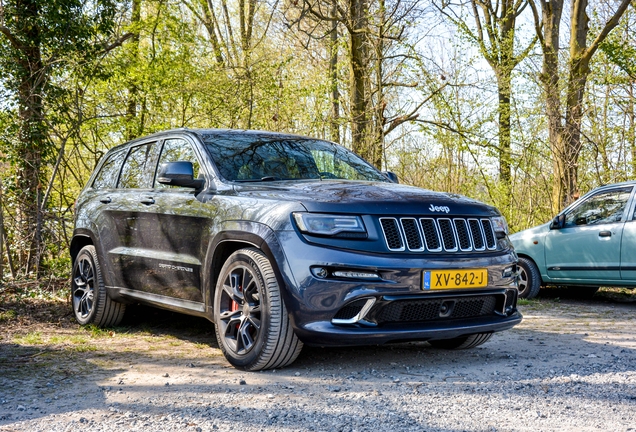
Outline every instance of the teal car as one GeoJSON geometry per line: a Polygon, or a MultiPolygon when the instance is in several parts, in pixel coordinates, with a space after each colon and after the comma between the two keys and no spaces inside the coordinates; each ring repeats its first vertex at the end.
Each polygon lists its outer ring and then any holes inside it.
{"type": "Polygon", "coordinates": [[[602,286],[636,288],[636,222],[634,193],[636,181],[602,186],[588,193],[559,213],[551,222],[509,236],[519,257],[519,295],[524,298],[533,298],[538,294],[541,287],[547,285],[565,286],[571,289],[574,295],[581,297],[591,297],[602,286]]]}

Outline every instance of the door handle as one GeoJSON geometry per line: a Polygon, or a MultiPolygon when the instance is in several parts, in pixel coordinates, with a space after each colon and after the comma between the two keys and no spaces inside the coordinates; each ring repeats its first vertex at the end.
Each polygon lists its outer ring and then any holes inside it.
{"type": "Polygon", "coordinates": [[[599,233],[599,237],[611,237],[611,231],[600,231],[599,233]]]}
{"type": "Polygon", "coordinates": [[[146,197],[140,200],[140,201],[142,204],[151,205],[155,203],[155,200],[151,197],[146,197]]]}
{"type": "Polygon", "coordinates": [[[104,197],[106,198],[101,198],[99,201],[105,204],[111,203],[111,201],[112,201],[110,197],[104,197]]]}

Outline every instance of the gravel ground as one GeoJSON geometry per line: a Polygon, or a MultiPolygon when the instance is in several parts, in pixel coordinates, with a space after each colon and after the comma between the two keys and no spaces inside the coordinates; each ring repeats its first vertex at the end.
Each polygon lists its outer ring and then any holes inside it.
{"type": "Polygon", "coordinates": [[[445,351],[432,348],[424,342],[360,348],[327,349],[306,347],[296,363],[285,369],[254,373],[241,372],[228,366],[212,338],[211,325],[204,321],[156,311],[150,324],[142,319],[114,332],[83,330],[65,321],[68,317],[54,324],[25,324],[4,329],[0,320],[0,431],[392,431],[636,431],[636,334],[634,330],[636,303],[586,302],[545,298],[520,306],[525,321],[511,331],[496,334],[486,345],[468,351],[445,351]],[[151,325],[176,320],[175,329],[151,325]]]}

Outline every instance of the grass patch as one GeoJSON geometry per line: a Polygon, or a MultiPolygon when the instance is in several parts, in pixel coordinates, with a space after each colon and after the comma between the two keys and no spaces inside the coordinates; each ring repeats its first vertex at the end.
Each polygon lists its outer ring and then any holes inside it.
{"type": "Polygon", "coordinates": [[[14,343],[21,345],[41,345],[45,343],[40,332],[32,332],[24,335],[14,337],[14,343]]]}
{"type": "Polygon", "coordinates": [[[97,351],[98,347],[94,345],[90,344],[83,344],[81,345],[75,345],[71,346],[66,349],[67,351],[83,353],[81,352],[90,352],[97,351]]]}
{"type": "Polygon", "coordinates": [[[10,309],[2,312],[0,312],[0,323],[13,320],[17,317],[17,312],[14,310],[10,309]]]}

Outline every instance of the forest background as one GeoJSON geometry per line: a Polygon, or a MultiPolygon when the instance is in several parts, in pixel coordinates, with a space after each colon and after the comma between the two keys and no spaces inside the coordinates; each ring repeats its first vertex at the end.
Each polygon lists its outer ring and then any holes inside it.
{"type": "Polygon", "coordinates": [[[187,127],[260,129],[295,133],[337,141],[358,153],[378,168],[396,172],[403,183],[466,195],[498,206],[514,232],[546,221],[581,194],[599,185],[636,178],[636,32],[636,10],[628,0],[467,0],[0,0],[0,284],[5,280],[68,277],[70,270],[69,244],[73,229],[73,202],[101,157],[109,148],[133,138],[169,128],[187,127]]]}

